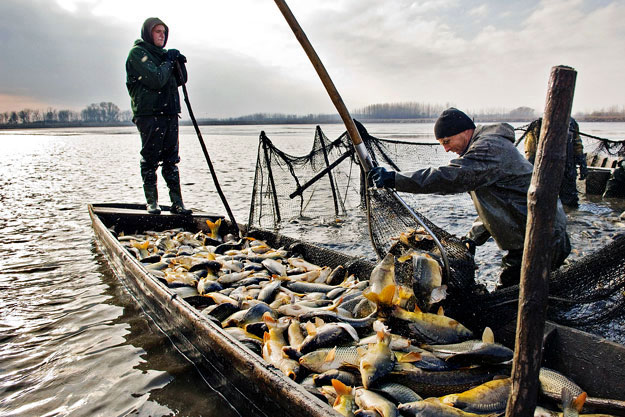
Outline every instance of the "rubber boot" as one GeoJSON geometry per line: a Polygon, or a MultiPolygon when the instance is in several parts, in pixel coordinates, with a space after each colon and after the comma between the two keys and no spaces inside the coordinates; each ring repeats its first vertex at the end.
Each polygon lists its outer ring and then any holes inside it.
{"type": "Polygon", "coordinates": [[[172,203],[170,211],[172,213],[183,215],[192,215],[192,210],[185,208],[182,199],[181,192],[179,184],[177,187],[173,186],[169,187],[169,192],[170,198],[172,203]]]}
{"type": "Polygon", "coordinates": [[[161,210],[158,204],[158,193],[156,184],[144,184],[143,186],[147,204],[146,207],[148,214],[160,214],[161,210]]]}
{"type": "Polygon", "coordinates": [[[179,172],[178,167],[174,164],[163,164],[162,173],[169,189],[169,195],[172,203],[170,211],[171,213],[185,215],[189,215],[193,212],[186,208],[183,203],[180,184],[179,172]]]}
{"type": "Polygon", "coordinates": [[[521,265],[523,250],[519,249],[520,250],[509,250],[502,258],[501,266],[502,266],[496,290],[498,290],[519,284],[520,279],[521,265]]]}

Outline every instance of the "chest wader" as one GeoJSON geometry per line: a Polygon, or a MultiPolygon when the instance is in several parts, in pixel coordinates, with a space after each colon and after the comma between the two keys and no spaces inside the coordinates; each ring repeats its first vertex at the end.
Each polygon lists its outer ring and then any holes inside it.
{"type": "Polygon", "coordinates": [[[167,184],[172,205],[170,212],[177,214],[189,215],[192,211],[185,208],[182,199],[179,174],[177,164],[180,160],[178,153],[178,115],[160,115],[158,116],[148,116],[136,117],[135,121],[141,137],[142,143],[140,167],[148,214],[159,214],[161,210],[158,204],[157,177],[156,172],[160,162],[162,166],[161,173],[167,184]]]}
{"type": "Polygon", "coordinates": [[[625,159],[620,159],[616,167],[613,171],[607,183],[603,196],[605,198],[625,198],[625,159]]]}

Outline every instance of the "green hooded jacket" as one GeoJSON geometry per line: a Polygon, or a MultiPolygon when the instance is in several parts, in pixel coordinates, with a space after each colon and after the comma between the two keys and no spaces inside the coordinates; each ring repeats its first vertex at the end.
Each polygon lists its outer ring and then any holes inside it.
{"type": "Polygon", "coordinates": [[[134,116],[167,115],[175,115],[181,112],[178,83],[174,74],[174,63],[167,58],[167,50],[154,45],[152,39],[151,32],[155,25],[162,24],[165,28],[165,45],[168,37],[168,28],[159,18],[149,18],[144,23],[142,29],[142,39],[137,39],[130,51],[126,61],[127,87],[131,100],[131,107],[134,116]]]}

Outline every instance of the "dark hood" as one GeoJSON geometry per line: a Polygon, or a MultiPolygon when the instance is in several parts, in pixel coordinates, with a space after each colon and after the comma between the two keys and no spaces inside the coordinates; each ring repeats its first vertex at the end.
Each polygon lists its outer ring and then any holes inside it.
{"type": "Polygon", "coordinates": [[[149,17],[151,18],[146,19],[142,26],[141,33],[141,38],[146,42],[154,46],[154,43],[152,37],[152,31],[155,26],[160,24],[164,26],[165,30],[165,41],[163,46],[164,48],[166,44],[168,39],[168,34],[169,30],[167,25],[162,21],[158,18],[154,17],[149,17]]]}

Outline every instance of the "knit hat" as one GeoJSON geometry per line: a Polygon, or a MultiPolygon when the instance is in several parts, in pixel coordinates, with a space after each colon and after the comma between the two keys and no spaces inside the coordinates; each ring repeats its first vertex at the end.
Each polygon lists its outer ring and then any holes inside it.
{"type": "Polygon", "coordinates": [[[466,130],[471,129],[475,129],[476,127],[472,120],[463,112],[453,107],[452,107],[443,111],[436,121],[434,128],[435,137],[438,139],[453,136],[466,130]]]}

